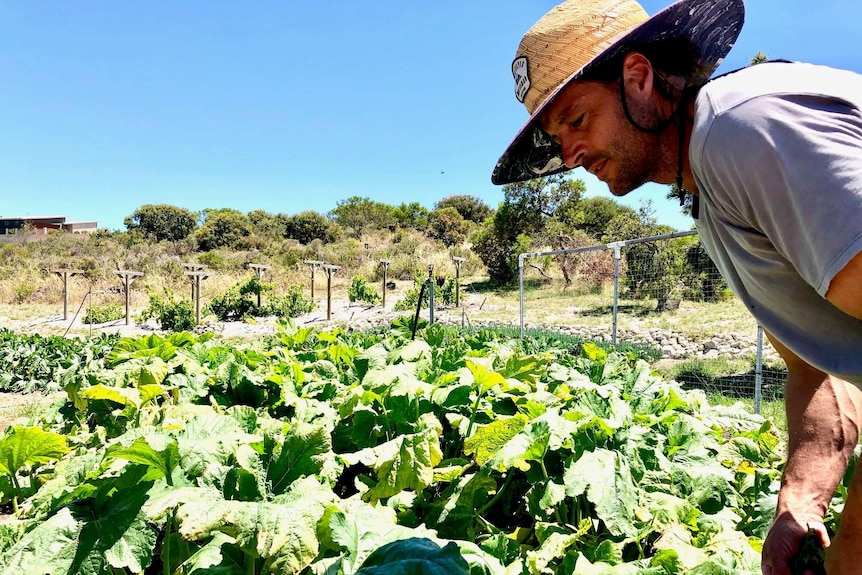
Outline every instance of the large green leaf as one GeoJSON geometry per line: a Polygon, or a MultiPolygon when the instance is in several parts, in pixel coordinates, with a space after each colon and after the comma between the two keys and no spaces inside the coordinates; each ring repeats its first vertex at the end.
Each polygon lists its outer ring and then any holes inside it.
{"type": "Polygon", "coordinates": [[[151,446],[149,441],[156,441],[159,436],[151,436],[149,440],[143,437],[136,439],[128,448],[118,444],[109,448],[106,454],[107,458],[121,459],[145,465],[159,472],[161,476],[165,478],[168,484],[172,484],[172,478],[173,470],[179,465],[179,449],[176,440],[164,440],[158,441],[156,447],[151,446]]]}
{"type": "Polygon", "coordinates": [[[493,458],[496,454],[507,442],[518,434],[528,424],[528,418],[520,413],[513,417],[497,419],[489,424],[479,427],[475,433],[464,441],[464,454],[469,455],[475,455],[476,463],[481,466],[493,458]]]}
{"type": "Polygon", "coordinates": [[[361,462],[374,470],[377,478],[377,482],[364,496],[365,500],[374,501],[394,495],[406,489],[421,491],[433,482],[434,468],[442,459],[442,453],[439,446],[439,431],[435,429],[428,429],[421,433],[403,435],[377,446],[341,456],[350,466],[361,462]]]}
{"type": "Polygon", "coordinates": [[[245,565],[237,562],[223,552],[223,546],[234,544],[236,539],[226,534],[218,532],[198,550],[182,563],[178,570],[178,575],[244,575],[246,571],[245,565]]]}
{"type": "Polygon", "coordinates": [[[324,426],[298,422],[290,427],[282,437],[266,434],[265,449],[269,456],[269,460],[265,462],[266,470],[266,478],[271,493],[277,495],[284,492],[293,482],[302,477],[310,475],[317,475],[334,480],[339,468],[332,451],[331,438],[324,426]]]}
{"type": "Polygon", "coordinates": [[[309,565],[318,554],[319,544],[316,534],[316,526],[327,508],[338,500],[331,491],[323,487],[312,478],[306,478],[295,483],[287,493],[270,502],[223,501],[214,506],[212,501],[191,501],[179,507],[176,515],[180,525],[179,532],[185,539],[193,541],[207,539],[218,532],[228,531],[236,538],[236,544],[248,554],[264,559],[265,569],[278,573],[296,574],[309,565]]]}
{"type": "Polygon", "coordinates": [[[597,515],[605,524],[612,534],[633,537],[637,534],[637,528],[634,522],[634,512],[638,503],[638,491],[633,483],[628,463],[618,453],[603,449],[584,453],[579,459],[570,463],[565,470],[564,479],[568,496],[576,497],[586,492],[588,500],[595,505],[597,515]]]}
{"type": "Polygon", "coordinates": [[[470,575],[468,564],[463,558],[456,544],[450,542],[442,548],[431,540],[419,538],[411,538],[405,540],[393,542],[375,551],[365,562],[356,575],[470,575]]]}
{"type": "Polygon", "coordinates": [[[150,565],[157,539],[157,532],[148,525],[142,506],[146,500],[149,484],[140,483],[129,489],[118,491],[102,503],[88,502],[61,508],[56,514],[33,529],[0,558],[0,575],[19,575],[23,573],[66,573],[78,575],[103,575],[109,568],[126,569],[133,573],[140,573],[150,565]]]}
{"type": "Polygon", "coordinates": [[[45,431],[38,427],[28,427],[14,426],[10,433],[0,440],[0,472],[9,475],[14,475],[27,465],[42,464],[59,459],[68,451],[66,440],[63,436],[50,432],[45,431]]]}

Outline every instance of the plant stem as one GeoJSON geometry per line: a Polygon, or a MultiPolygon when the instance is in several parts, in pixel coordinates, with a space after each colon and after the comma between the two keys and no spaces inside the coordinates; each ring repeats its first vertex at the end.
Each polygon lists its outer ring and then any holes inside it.
{"type": "Polygon", "coordinates": [[[479,402],[481,398],[482,394],[478,393],[473,405],[465,438],[470,438],[471,434],[474,424],[476,415],[478,410],[479,402]]]}
{"type": "Polygon", "coordinates": [[[13,508],[15,515],[17,515],[19,511],[18,504],[18,499],[21,494],[21,489],[15,473],[14,472],[10,475],[13,486],[14,493],[12,500],[13,508]]]}
{"type": "Polygon", "coordinates": [[[501,497],[503,493],[511,482],[514,475],[514,472],[510,470],[503,484],[491,500],[486,503],[477,513],[477,515],[482,515],[498,501],[501,497]]]}
{"type": "Polygon", "coordinates": [[[169,520],[166,524],[166,529],[164,539],[163,565],[163,571],[164,575],[171,575],[170,562],[171,555],[170,548],[171,525],[173,518],[173,513],[169,516],[169,520]]]}

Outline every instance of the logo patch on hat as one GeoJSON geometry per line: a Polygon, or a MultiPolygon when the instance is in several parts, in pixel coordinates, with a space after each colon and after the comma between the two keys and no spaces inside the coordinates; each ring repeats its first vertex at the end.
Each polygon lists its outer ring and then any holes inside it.
{"type": "Polygon", "coordinates": [[[515,59],[512,64],[512,71],[515,82],[515,95],[519,102],[524,103],[524,99],[531,86],[528,67],[528,62],[526,57],[522,56],[515,59]]]}

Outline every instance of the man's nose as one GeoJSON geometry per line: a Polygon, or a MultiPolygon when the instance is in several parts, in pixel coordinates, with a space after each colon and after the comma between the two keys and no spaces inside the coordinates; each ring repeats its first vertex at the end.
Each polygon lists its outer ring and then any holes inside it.
{"type": "Polygon", "coordinates": [[[563,160],[566,166],[570,168],[574,168],[582,165],[583,159],[585,155],[585,149],[583,145],[573,139],[564,140],[561,147],[563,160]]]}

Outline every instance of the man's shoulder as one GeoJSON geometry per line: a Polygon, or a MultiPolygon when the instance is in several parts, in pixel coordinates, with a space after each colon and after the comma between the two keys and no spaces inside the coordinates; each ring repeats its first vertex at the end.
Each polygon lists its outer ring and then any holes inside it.
{"type": "Polygon", "coordinates": [[[698,105],[711,107],[712,115],[719,115],[729,110],[756,100],[769,96],[806,95],[839,99],[862,105],[862,76],[850,71],[812,64],[783,62],[768,62],[745,68],[716,77],[702,88],[698,97],[698,105]]]}

